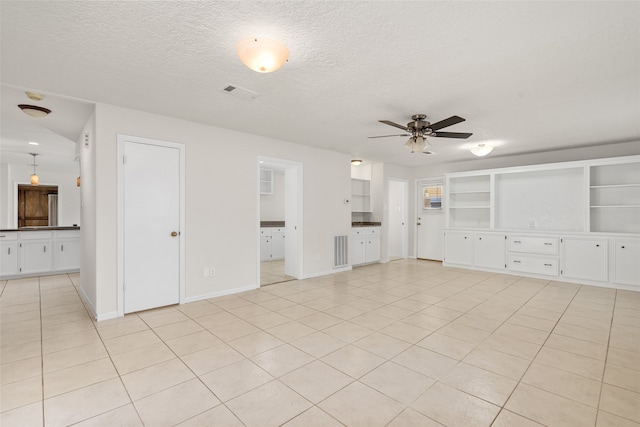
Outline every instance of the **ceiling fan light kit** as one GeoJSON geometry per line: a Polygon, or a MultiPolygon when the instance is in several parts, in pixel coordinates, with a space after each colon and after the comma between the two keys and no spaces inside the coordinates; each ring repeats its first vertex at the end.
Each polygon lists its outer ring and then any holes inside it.
{"type": "Polygon", "coordinates": [[[33,105],[23,104],[19,104],[18,107],[26,114],[32,117],[38,118],[45,117],[52,111],[43,107],[33,105]]]}
{"type": "Polygon", "coordinates": [[[289,54],[288,48],[278,41],[269,39],[250,38],[240,41],[237,46],[237,53],[242,62],[249,68],[257,72],[264,73],[269,73],[278,70],[288,60],[289,54]]]}
{"type": "MultiPolygon", "coordinates": [[[[411,153],[416,153],[425,152],[425,137],[441,137],[463,139],[468,139],[473,133],[451,132],[440,132],[439,130],[465,121],[464,117],[452,116],[444,120],[432,124],[425,120],[427,115],[421,114],[416,114],[412,116],[412,121],[405,126],[386,120],[378,120],[380,122],[403,130],[408,133],[397,135],[392,135],[374,136],[368,138],[376,138],[396,136],[411,136],[411,138],[404,144],[411,153]]],[[[428,154],[436,154],[429,151],[428,154]]]]}

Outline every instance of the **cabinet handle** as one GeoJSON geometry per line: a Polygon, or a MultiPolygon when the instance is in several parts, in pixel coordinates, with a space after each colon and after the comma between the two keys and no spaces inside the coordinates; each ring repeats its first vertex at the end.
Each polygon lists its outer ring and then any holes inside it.
{"type": "Polygon", "coordinates": [[[622,247],[621,245],[621,249],[625,249],[625,248],[624,244],[622,247]]]}
{"type": "Polygon", "coordinates": [[[9,246],[8,251],[8,255],[12,254],[11,253],[11,249],[9,246]]]}
{"type": "Polygon", "coordinates": [[[467,239],[467,236],[464,236],[464,239],[467,239]]]}
{"type": "Polygon", "coordinates": [[[550,267],[552,266],[552,264],[546,263],[543,265],[550,267]]]}
{"type": "Polygon", "coordinates": [[[479,237],[479,240],[482,240],[482,237],[479,237]]]}
{"type": "Polygon", "coordinates": [[[512,262],[517,263],[521,263],[521,261],[519,260],[515,260],[512,262]]]}
{"type": "Polygon", "coordinates": [[[553,243],[546,242],[543,244],[549,246],[553,245],[553,243]]]}
{"type": "Polygon", "coordinates": [[[6,235],[0,235],[0,237],[6,237],[6,235]]]}
{"type": "Polygon", "coordinates": [[[522,242],[518,240],[514,240],[513,243],[515,244],[519,244],[522,242]]]}
{"type": "Polygon", "coordinates": [[[46,252],[46,246],[47,245],[43,246],[43,250],[45,254],[46,252]]]}
{"type": "Polygon", "coordinates": [[[65,251],[64,250],[64,246],[65,245],[61,244],[61,252],[65,251]]]}
{"type": "Polygon", "coordinates": [[[596,244],[596,247],[600,247],[600,245],[598,244],[596,244]]]}

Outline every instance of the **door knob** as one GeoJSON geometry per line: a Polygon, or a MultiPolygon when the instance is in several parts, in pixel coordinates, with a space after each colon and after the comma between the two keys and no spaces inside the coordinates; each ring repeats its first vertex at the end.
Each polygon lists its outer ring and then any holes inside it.
{"type": "Polygon", "coordinates": [[[175,231],[172,231],[171,234],[172,237],[175,237],[179,234],[175,231]]]}

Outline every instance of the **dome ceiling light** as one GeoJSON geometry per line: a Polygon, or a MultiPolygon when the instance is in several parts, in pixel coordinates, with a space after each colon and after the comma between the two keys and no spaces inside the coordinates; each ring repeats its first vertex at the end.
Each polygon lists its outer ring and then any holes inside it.
{"type": "Polygon", "coordinates": [[[269,73],[278,70],[288,60],[289,54],[288,48],[281,43],[275,40],[267,39],[251,38],[239,42],[237,46],[237,53],[242,62],[249,68],[257,72],[264,73],[269,73]]]}
{"type": "Polygon", "coordinates": [[[471,153],[475,155],[475,156],[482,157],[487,155],[492,151],[494,147],[493,146],[482,143],[480,143],[470,149],[471,153]]]}
{"type": "Polygon", "coordinates": [[[26,114],[32,117],[38,118],[45,117],[52,111],[43,107],[33,105],[23,104],[19,104],[18,107],[26,114]]]}

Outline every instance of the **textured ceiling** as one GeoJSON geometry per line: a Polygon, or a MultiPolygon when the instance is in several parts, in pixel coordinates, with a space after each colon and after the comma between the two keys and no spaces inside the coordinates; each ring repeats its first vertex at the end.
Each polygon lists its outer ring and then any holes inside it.
{"type": "Polygon", "coordinates": [[[491,157],[640,139],[640,2],[409,2],[239,1],[171,2],[151,1],[121,2],[1,1],[1,79],[3,84],[93,101],[108,103],[348,153],[357,158],[414,166],[471,159],[463,144],[500,141],[491,157]],[[431,139],[436,156],[409,154],[403,147],[406,137],[367,139],[371,135],[397,134],[396,129],[376,122],[379,118],[406,124],[415,113],[425,113],[432,123],[456,114],[468,120],[445,130],[475,133],[469,140],[431,139]],[[252,36],[275,38],[290,48],[290,61],[276,73],[258,74],[243,66],[234,52],[237,41],[252,36]],[[260,93],[254,101],[246,101],[219,91],[229,83],[260,93]]]}

